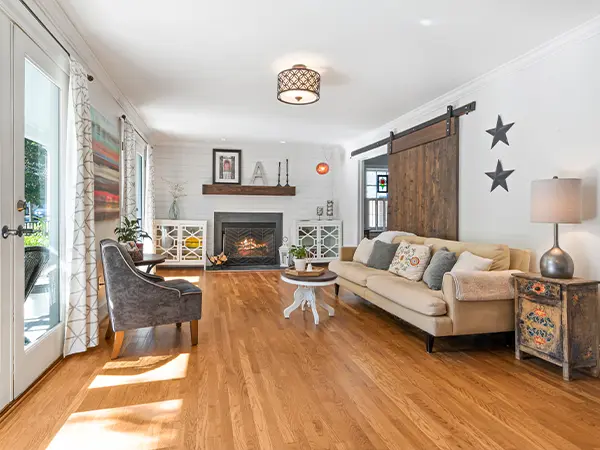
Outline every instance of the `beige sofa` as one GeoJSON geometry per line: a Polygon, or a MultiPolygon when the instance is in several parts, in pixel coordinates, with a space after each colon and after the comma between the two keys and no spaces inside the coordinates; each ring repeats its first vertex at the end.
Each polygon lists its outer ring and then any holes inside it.
{"type": "MultiPolygon", "coordinates": [[[[444,275],[442,291],[430,290],[424,282],[410,281],[386,271],[374,269],[352,260],[356,247],[344,247],[340,260],[331,262],[328,268],[339,276],[336,281],[336,296],[341,286],[405,321],[421,329],[426,332],[426,348],[428,352],[432,351],[434,337],[502,332],[514,331],[514,300],[510,298],[496,300],[468,301],[459,301],[456,296],[456,288],[454,278],[449,274],[444,275]]],[[[395,238],[394,243],[405,241],[417,244],[431,245],[433,253],[445,246],[458,255],[465,251],[493,260],[491,271],[521,270],[525,272],[529,270],[530,260],[530,252],[526,250],[512,249],[505,245],[470,243],[412,236],[403,236],[395,238]]],[[[507,280],[511,279],[510,274],[506,272],[507,280]]]]}

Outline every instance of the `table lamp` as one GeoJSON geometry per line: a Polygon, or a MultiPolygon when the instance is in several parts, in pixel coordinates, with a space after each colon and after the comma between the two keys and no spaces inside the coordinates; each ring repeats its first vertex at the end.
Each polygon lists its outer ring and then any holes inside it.
{"type": "Polygon", "coordinates": [[[581,223],[582,202],[581,198],[582,184],[581,179],[567,178],[560,179],[556,176],[551,179],[533,181],[531,189],[531,221],[541,223],[554,223],[554,246],[541,257],[540,268],[542,276],[552,278],[569,279],[573,277],[574,267],[572,258],[563,250],[559,247],[558,236],[558,224],[573,223],[581,223]]]}

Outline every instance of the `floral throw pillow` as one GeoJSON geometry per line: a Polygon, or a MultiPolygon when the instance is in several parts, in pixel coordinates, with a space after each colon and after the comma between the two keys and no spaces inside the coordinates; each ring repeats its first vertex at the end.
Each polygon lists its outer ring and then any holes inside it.
{"type": "Polygon", "coordinates": [[[389,268],[390,272],[403,277],[409,280],[416,281],[420,281],[431,258],[431,246],[412,244],[402,240],[397,250],[389,268]]]}

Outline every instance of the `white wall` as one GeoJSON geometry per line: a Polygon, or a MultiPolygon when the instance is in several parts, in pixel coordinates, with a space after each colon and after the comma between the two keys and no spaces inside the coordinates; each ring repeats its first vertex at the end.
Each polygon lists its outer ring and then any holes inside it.
{"type": "Polygon", "coordinates": [[[292,238],[291,229],[293,220],[316,219],[316,206],[325,206],[327,200],[334,199],[336,215],[339,209],[334,188],[334,178],[340,150],[325,150],[320,146],[301,144],[217,142],[213,143],[200,142],[196,144],[179,144],[159,145],[154,148],[156,195],[156,218],[168,218],[168,212],[172,200],[165,179],[169,181],[187,182],[185,191],[189,195],[179,201],[182,220],[209,220],[208,238],[208,252],[212,253],[213,217],[214,211],[265,212],[283,212],[283,235],[292,238]],[[228,196],[214,195],[202,195],[202,184],[212,184],[212,148],[242,149],[242,184],[249,184],[257,161],[262,161],[269,185],[277,185],[277,162],[282,161],[282,184],[285,185],[285,159],[289,158],[289,183],[297,188],[295,197],[228,196]],[[328,156],[331,169],[328,175],[317,175],[315,166],[328,156]]]}
{"type": "MultiPolygon", "coordinates": [[[[529,218],[531,180],[553,177],[583,177],[585,221],[580,225],[561,225],[561,245],[573,256],[578,276],[600,279],[600,266],[596,262],[600,249],[600,219],[598,215],[598,179],[600,168],[600,139],[597,132],[600,119],[600,59],[600,20],[595,20],[517,60],[414,111],[346,145],[347,152],[386,136],[390,130],[402,130],[444,112],[447,103],[457,107],[474,100],[478,102],[476,112],[460,118],[460,177],[459,234],[461,240],[504,243],[534,250],[536,257],[533,268],[537,268],[539,258],[552,244],[552,226],[548,224],[531,224],[529,218]],[[490,193],[491,181],[484,172],[494,171],[498,158],[506,169],[516,169],[508,179],[509,193],[500,188],[490,193]],[[490,151],[492,137],[484,131],[494,127],[499,113],[505,123],[516,122],[508,134],[509,146],[500,143],[490,151]]],[[[338,189],[350,192],[357,190],[358,162],[346,159],[344,166],[346,175],[339,180],[338,189]]],[[[345,223],[351,224],[356,211],[343,208],[345,223]]],[[[346,237],[358,234],[346,226],[346,237]]]]}

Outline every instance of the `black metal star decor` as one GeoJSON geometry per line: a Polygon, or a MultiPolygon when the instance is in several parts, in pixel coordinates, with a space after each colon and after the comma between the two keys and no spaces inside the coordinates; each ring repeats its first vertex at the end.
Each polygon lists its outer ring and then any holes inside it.
{"type": "Polygon", "coordinates": [[[494,191],[500,185],[504,190],[508,192],[507,179],[515,170],[504,170],[502,164],[500,160],[498,160],[495,172],[486,172],[486,175],[493,180],[492,186],[490,192],[494,191]]]}
{"type": "Polygon", "coordinates": [[[498,114],[496,127],[492,129],[486,130],[487,133],[493,136],[493,140],[491,148],[493,149],[496,144],[501,141],[507,145],[509,145],[508,139],[506,134],[511,128],[514,124],[514,122],[506,125],[503,124],[502,119],[498,114]]]}

